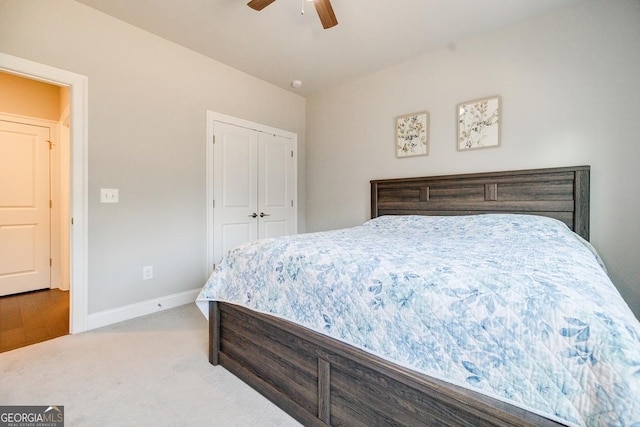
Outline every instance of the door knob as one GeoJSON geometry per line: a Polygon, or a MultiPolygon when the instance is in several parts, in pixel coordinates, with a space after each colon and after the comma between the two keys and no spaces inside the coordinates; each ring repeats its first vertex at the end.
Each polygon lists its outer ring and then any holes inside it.
{"type": "Polygon", "coordinates": [[[266,216],[270,216],[270,214],[266,214],[262,212],[260,214],[261,219],[262,218],[266,216]]]}
{"type": "Polygon", "coordinates": [[[252,218],[256,218],[258,216],[257,213],[253,212],[255,213],[252,213],[251,215],[247,215],[252,218]]]}

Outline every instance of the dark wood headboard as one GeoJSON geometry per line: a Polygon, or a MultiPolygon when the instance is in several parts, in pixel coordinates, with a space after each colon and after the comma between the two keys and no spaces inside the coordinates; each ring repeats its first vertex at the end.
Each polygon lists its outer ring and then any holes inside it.
{"type": "Polygon", "coordinates": [[[584,238],[589,240],[589,204],[590,166],[568,167],[426,177],[375,180],[371,180],[371,218],[386,215],[464,215],[486,213],[514,213],[533,214],[551,217],[563,221],[575,232],[584,238]]]}

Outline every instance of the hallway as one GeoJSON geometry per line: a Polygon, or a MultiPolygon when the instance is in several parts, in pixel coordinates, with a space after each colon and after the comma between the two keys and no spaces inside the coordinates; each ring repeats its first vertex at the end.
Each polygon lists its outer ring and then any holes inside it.
{"type": "Polygon", "coordinates": [[[53,289],[46,289],[30,292],[0,297],[0,353],[69,334],[69,292],[53,289]]]}

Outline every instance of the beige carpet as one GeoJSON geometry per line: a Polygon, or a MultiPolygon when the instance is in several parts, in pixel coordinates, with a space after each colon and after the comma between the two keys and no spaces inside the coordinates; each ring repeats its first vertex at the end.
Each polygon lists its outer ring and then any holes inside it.
{"type": "Polygon", "coordinates": [[[70,335],[0,354],[0,405],[64,405],[66,426],[300,426],[297,422],[221,367],[210,366],[207,359],[207,322],[193,303],[191,304],[80,334],[70,335]]]}

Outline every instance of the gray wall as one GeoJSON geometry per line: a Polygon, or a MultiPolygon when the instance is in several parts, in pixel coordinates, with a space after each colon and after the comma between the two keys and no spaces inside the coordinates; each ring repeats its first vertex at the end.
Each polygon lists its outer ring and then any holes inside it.
{"type": "Polygon", "coordinates": [[[307,231],[314,231],[356,225],[369,217],[369,179],[550,167],[587,164],[592,166],[591,240],[603,257],[613,280],[636,315],[640,318],[640,197],[639,185],[640,138],[637,126],[640,91],[640,2],[636,0],[584,1],[570,8],[539,17],[483,37],[463,41],[350,83],[312,96],[307,101],[307,231]],[[455,112],[457,103],[493,95],[502,96],[502,147],[464,152],[457,152],[455,112]],[[396,116],[425,110],[431,113],[431,143],[429,157],[395,159],[394,130],[396,116]]]}
{"type": "Polygon", "coordinates": [[[299,184],[300,227],[304,230],[304,163],[305,99],[271,85],[70,0],[43,1],[37,0],[0,0],[0,51],[9,54],[88,76],[89,104],[89,143],[88,290],[89,314],[197,288],[206,281],[205,248],[205,113],[210,110],[298,133],[299,147],[299,184]],[[120,188],[120,204],[99,204],[100,187],[120,188]],[[148,281],[141,281],[143,265],[154,265],[155,279],[148,281]]]}

